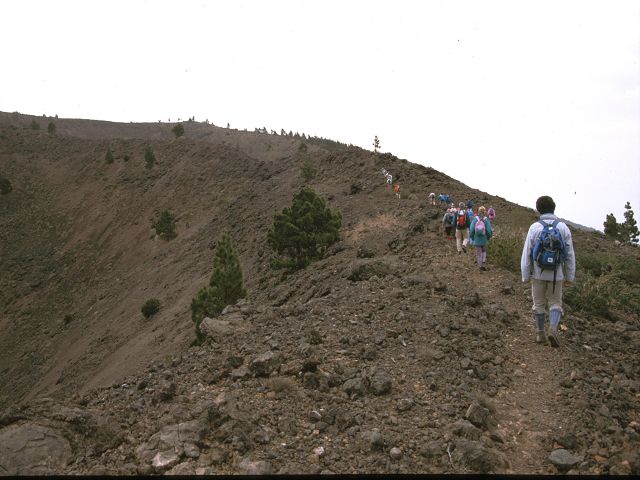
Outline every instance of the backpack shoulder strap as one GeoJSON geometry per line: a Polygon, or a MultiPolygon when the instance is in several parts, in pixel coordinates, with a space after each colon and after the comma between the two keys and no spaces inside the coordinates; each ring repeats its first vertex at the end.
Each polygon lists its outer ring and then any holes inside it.
{"type": "Polygon", "coordinates": [[[554,220],[552,224],[550,225],[555,228],[560,223],[560,219],[555,219],[557,220],[554,220]]]}

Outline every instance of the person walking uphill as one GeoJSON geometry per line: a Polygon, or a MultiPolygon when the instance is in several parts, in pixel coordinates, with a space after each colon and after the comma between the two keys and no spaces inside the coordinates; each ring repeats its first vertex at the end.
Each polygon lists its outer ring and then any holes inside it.
{"type": "Polygon", "coordinates": [[[455,220],[455,225],[456,229],[455,233],[457,250],[459,254],[463,251],[466,253],[466,247],[469,241],[469,227],[470,225],[469,218],[466,211],[464,202],[459,202],[459,208],[456,213],[455,220]]]}
{"type": "Polygon", "coordinates": [[[567,288],[575,279],[575,257],[571,232],[565,223],[560,221],[554,214],[555,204],[552,198],[548,196],[542,196],[536,200],[536,208],[540,215],[540,221],[533,223],[530,227],[524,244],[521,261],[521,271],[523,283],[531,279],[534,316],[537,330],[536,335],[536,343],[545,343],[545,331],[546,309],[549,313],[549,324],[547,340],[552,347],[559,347],[558,328],[563,311],[562,306],[562,298],[563,282],[567,288]]]}
{"type": "Polygon", "coordinates": [[[486,270],[487,250],[488,242],[492,235],[492,228],[490,220],[486,215],[486,208],[482,206],[478,208],[478,215],[474,217],[470,227],[470,237],[475,248],[476,259],[479,269],[483,271],[486,270]]]}

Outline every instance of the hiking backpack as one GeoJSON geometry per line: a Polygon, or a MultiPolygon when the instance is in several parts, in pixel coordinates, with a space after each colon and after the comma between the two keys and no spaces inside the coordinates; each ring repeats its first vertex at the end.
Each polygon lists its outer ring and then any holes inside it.
{"type": "Polygon", "coordinates": [[[566,260],[566,246],[559,230],[557,226],[560,220],[556,219],[552,224],[548,224],[540,220],[539,223],[544,227],[534,244],[533,251],[533,259],[542,270],[553,270],[554,274],[553,279],[553,291],[555,291],[556,277],[558,266],[566,260]]]}
{"type": "Polygon", "coordinates": [[[474,234],[483,236],[486,235],[486,228],[484,220],[479,218],[480,217],[476,217],[476,222],[474,228],[474,234]]]}
{"type": "Polygon", "coordinates": [[[467,221],[467,215],[465,211],[461,209],[458,213],[457,222],[457,226],[461,229],[467,228],[466,227],[467,221]]]}
{"type": "Polygon", "coordinates": [[[454,216],[451,212],[447,212],[445,216],[445,221],[444,223],[445,227],[453,227],[454,225],[454,216]]]}

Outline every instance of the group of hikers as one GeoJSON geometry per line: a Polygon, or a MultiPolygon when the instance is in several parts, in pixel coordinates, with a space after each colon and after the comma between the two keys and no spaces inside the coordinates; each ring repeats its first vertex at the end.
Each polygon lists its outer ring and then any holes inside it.
{"type": "Polygon", "coordinates": [[[385,178],[385,182],[389,187],[393,186],[393,190],[396,198],[400,200],[399,185],[397,182],[393,183],[393,177],[391,173],[389,172],[384,168],[381,169],[381,173],[385,178]]]}
{"type": "MultiPolygon", "coordinates": [[[[486,270],[487,254],[487,244],[493,234],[492,221],[497,217],[493,206],[487,210],[485,206],[480,206],[474,212],[474,202],[470,200],[465,203],[460,201],[457,208],[454,203],[450,204],[443,217],[442,222],[447,239],[451,241],[455,235],[457,252],[460,254],[467,251],[467,244],[475,247],[476,261],[481,272],[486,270]]],[[[431,204],[435,206],[435,193],[431,192],[429,196],[431,204]]],[[[438,198],[450,201],[450,196],[441,193],[438,198]]]]}
{"type": "MultiPolygon", "coordinates": [[[[530,280],[533,303],[532,307],[535,327],[535,343],[547,343],[552,347],[560,347],[560,342],[558,332],[560,321],[563,314],[562,301],[563,287],[568,288],[575,280],[576,262],[571,232],[567,225],[555,215],[555,203],[550,196],[540,196],[536,202],[536,210],[540,215],[539,220],[531,224],[524,242],[521,258],[521,276],[523,284],[530,280]]],[[[474,211],[474,201],[459,202],[457,208],[448,194],[440,193],[437,197],[441,205],[448,205],[442,220],[445,234],[450,242],[455,235],[457,254],[467,253],[467,245],[475,246],[475,258],[480,271],[486,271],[488,243],[493,234],[493,223],[496,217],[495,208],[480,206],[474,211]]],[[[388,185],[393,186],[396,197],[400,198],[398,183],[394,184],[392,175],[383,167],[382,172],[388,185]]],[[[436,205],[436,194],[433,192],[428,195],[430,205],[436,205]]]]}

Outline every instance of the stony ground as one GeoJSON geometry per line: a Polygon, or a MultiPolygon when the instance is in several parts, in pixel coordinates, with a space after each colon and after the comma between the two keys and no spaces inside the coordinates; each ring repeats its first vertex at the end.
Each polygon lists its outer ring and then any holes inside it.
{"type": "MultiPolygon", "coordinates": [[[[94,331],[89,319],[83,324],[91,343],[48,387],[16,399],[5,382],[2,394],[7,401],[0,420],[0,473],[89,474],[388,473],[520,473],[638,474],[640,470],[639,365],[640,326],[636,317],[610,320],[584,317],[568,310],[562,321],[561,349],[533,343],[530,292],[516,274],[489,263],[489,271],[479,272],[470,253],[459,255],[440,232],[441,206],[431,206],[411,192],[441,188],[461,195],[481,195],[499,207],[496,235],[517,215],[529,222],[528,214],[498,198],[475,192],[434,171],[416,173],[411,165],[392,158],[373,158],[366,152],[318,153],[319,162],[342,179],[339,185],[314,185],[344,214],[344,236],[325,259],[289,276],[266,268],[266,253],[246,254],[257,241],[251,232],[268,223],[278,199],[290,198],[295,183],[268,197],[271,186],[255,186],[267,214],[251,210],[249,198],[220,223],[242,216],[245,239],[239,243],[250,293],[249,298],[203,324],[209,338],[202,347],[189,346],[188,300],[208,275],[207,265],[176,277],[174,288],[192,282],[191,290],[173,296],[180,305],[169,317],[152,318],[127,333],[146,338],[123,345],[115,332],[94,331]],[[413,173],[403,185],[408,197],[396,202],[378,172],[381,161],[390,171],[413,173]],[[82,386],[88,372],[103,379],[101,385],[82,386]],[[151,359],[141,366],[124,364],[137,355],[151,359]],[[172,333],[170,325],[177,320],[186,326],[172,333]],[[130,357],[111,353],[129,348],[130,357]]],[[[3,313],[4,332],[19,320],[21,279],[11,270],[16,294],[3,313]]],[[[285,186],[283,166],[262,164],[263,175],[285,186]]],[[[75,328],[61,324],[44,338],[64,346],[65,329],[75,328]]],[[[193,159],[202,147],[170,146],[193,159]]],[[[15,375],[20,369],[4,357],[0,370],[15,375]]],[[[159,267],[135,265],[143,278],[159,267]]],[[[197,245],[203,245],[196,232],[186,231],[197,245]]],[[[124,289],[133,288],[120,271],[124,289]]],[[[126,297],[109,293],[115,303],[126,297]]],[[[99,297],[100,280],[91,294],[99,297]]],[[[168,250],[165,267],[174,256],[168,250]]],[[[194,212],[203,206],[194,199],[194,212]]],[[[200,221],[192,214],[192,226],[200,221]]]]}

